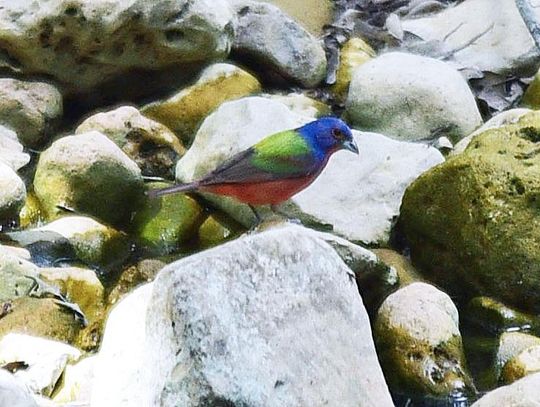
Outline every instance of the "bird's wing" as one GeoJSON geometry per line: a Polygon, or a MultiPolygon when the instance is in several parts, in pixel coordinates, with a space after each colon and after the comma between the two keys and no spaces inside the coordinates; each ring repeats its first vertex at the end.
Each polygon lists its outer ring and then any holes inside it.
{"type": "Polygon", "coordinates": [[[207,185],[221,183],[249,183],[269,181],[279,179],[303,177],[311,174],[317,170],[319,162],[304,139],[292,129],[281,133],[277,133],[264,139],[252,147],[234,156],[225,162],[205,177],[201,182],[207,185]]]}

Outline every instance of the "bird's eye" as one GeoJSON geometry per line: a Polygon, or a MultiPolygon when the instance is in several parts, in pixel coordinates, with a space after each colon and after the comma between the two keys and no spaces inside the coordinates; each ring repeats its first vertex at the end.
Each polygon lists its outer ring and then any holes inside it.
{"type": "Polygon", "coordinates": [[[341,141],[345,139],[345,135],[344,134],[340,129],[336,128],[335,127],[332,131],[332,134],[335,139],[339,141],[341,141]]]}

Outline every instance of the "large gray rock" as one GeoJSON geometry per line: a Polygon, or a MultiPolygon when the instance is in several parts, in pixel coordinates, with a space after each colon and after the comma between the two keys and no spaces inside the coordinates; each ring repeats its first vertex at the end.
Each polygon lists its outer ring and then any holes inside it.
{"type": "Polygon", "coordinates": [[[34,181],[34,190],[48,218],[56,218],[64,212],[58,206],[69,208],[84,214],[88,214],[115,225],[121,224],[129,220],[143,194],[143,181],[140,169],[114,142],[99,132],[94,131],[78,135],[63,137],[55,142],[41,154],[36,170],[34,181]]]}
{"type": "MultiPolygon", "coordinates": [[[[377,134],[353,132],[360,151],[360,157],[346,152],[339,152],[331,159],[326,169],[311,186],[291,199],[282,209],[307,224],[332,225],[336,233],[351,240],[372,243],[387,241],[394,218],[398,215],[402,197],[407,186],[423,172],[444,160],[442,155],[435,149],[422,145],[396,141],[377,134]]],[[[276,132],[297,127],[315,119],[294,113],[280,102],[256,97],[250,97],[224,104],[203,122],[190,149],[177,165],[176,176],[179,181],[189,181],[205,175],[230,156],[249,147],[267,136],[276,132]]],[[[248,207],[228,198],[206,195],[240,222],[248,225],[254,220],[248,207]]]]}
{"type": "Polygon", "coordinates": [[[278,8],[273,5],[246,0],[236,0],[232,2],[238,15],[235,30],[235,37],[233,45],[233,50],[239,57],[244,58],[253,64],[254,69],[260,70],[261,74],[276,73],[305,87],[314,87],[322,81],[326,74],[326,56],[321,43],[301,26],[278,8]]]}
{"type": "MultiPolygon", "coordinates": [[[[33,0],[5,1],[0,11],[0,57],[3,65],[27,74],[44,74],[52,77],[61,84],[67,92],[85,92],[130,72],[139,70],[156,71],[175,66],[177,74],[191,64],[202,63],[227,56],[232,38],[232,12],[226,0],[181,0],[177,1],[161,0],[149,2],[145,0],[95,1],[71,0],[52,0],[37,3],[33,0]]],[[[124,92],[130,91],[124,87],[124,92]]]]}
{"type": "Polygon", "coordinates": [[[161,271],[153,284],[141,287],[119,304],[111,313],[96,368],[91,406],[201,406],[221,404],[259,406],[393,406],[375,354],[369,321],[354,281],[354,276],[331,247],[315,232],[295,226],[286,226],[251,235],[173,263],[161,271]]]}
{"type": "MultiPolygon", "coordinates": [[[[10,78],[0,78],[0,123],[10,128],[16,132],[21,143],[30,147],[38,147],[47,141],[55,126],[62,116],[63,110],[62,96],[56,88],[48,83],[24,81],[10,78]]],[[[2,27],[2,14],[7,8],[3,7],[0,11],[0,27],[2,27]]],[[[4,34],[0,34],[0,39],[6,32],[0,30],[4,34]]],[[[0,66],[1,64],[1,47],[0,45],[0,66]]],[[[18,2],[9,2],[10,5],[18,2]]]]}
{"type": "Polygon", "coordinates": [[[403,140],[416,140],[436,138],[443,134],[455,141],[469,134],[483,123],[473,95],[465,79],[450,65],[438,60],[415,55],[397,52],[384,54],[365,63],[354,70],[346,103],[347,113],[353,124],[361,129],[377,132],[403,140]]]}
{"type": "MultiPolygon", "coordinates": [[[[536,72],[540,55],[521,17],[514,0],[467,0],[454,7],[450,7],[439,13],[423,18],[401,22],[403,29],[413,33],[429,43],[444,43],[443,48],[435,47],[431,50],[427,49],[428,54],[438,57],[445,53],[452,54],[453,58],[463,66],[476,68],[486,71],[502,74],[521,72],[532,74],[536,72]]],[[[537,19],[540,19],[540,8],[534,6],[533,10],[537,19]]]]}
{"type": "Polygon", "coordinates": [[[470,407],[501,407],[505,406],[512,407],[535,407],[540,405],[540,391],[538,391],[540,384],[540,373],[535,373],[524,378],[510,385],[501,387],[488,393],[470,407]]]}

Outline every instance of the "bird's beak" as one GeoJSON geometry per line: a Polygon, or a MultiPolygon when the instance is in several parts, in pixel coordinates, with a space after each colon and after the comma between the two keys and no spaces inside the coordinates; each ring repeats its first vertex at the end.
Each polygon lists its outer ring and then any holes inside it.
{"type": "Polygon", "coordinates": [[[354,140],[348,140],[343,143],[343,148],[357,154],[359,154],[359,150],[357,145],[354,140]]]}

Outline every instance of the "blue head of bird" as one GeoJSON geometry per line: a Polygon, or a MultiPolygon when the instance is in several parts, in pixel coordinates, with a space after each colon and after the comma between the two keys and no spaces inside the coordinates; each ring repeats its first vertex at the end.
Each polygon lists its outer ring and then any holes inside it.
{"type": "Polygon", "coordinates": [[[348,150],[357,154],[359,153],[358,147],[354,140],[352,132],[345,122],[335,117],[324,117],[309,123],[297,130],[310,142],[313,149],[322,155],[328,155],[342,149],[348,150]]]}

